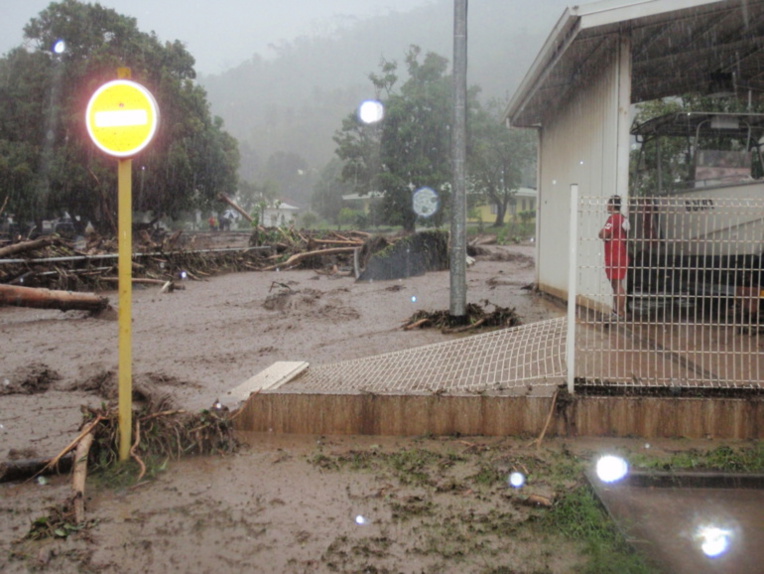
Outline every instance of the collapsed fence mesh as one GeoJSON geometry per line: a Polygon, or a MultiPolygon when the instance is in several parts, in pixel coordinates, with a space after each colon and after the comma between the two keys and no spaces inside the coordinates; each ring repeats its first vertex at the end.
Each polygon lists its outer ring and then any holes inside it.
{"type": "Polygon", "coordinates": [[[648,386],[761,388],[764,370],[760,324],[760,300],[764,292],[762,257],[764,246],[764,200],[720,197],[709,192],[700,196],[634,198],[622,211],[628,210],[628,270],[622,283],[626,293],[627,306],[624,314],[617,303],[617,287],[607,275],[604,241],[598,236],[608,217],[607,198],[583,198],[579,201],[578,314],[576,338],[576,377],[585,383],[648,386]]]}
{"type": "Polygon", "coordinates": [[[527,391],[528,384],[534,387],[561,384],[565,371],[566,322],[563,317],[440,343],[358,359],[323,365],[312,366],[300,377],[288,385],[289,390],[312,392],[360,391],[380,394],[389,393],[440,392],[527,391]]]}

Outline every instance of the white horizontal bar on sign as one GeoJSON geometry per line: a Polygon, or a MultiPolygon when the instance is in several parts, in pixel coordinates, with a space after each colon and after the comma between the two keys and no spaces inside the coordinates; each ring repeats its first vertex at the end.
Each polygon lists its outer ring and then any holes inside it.
{"type": "Polygon", "coordinates": [[[148,123],[148,115],[146,110],[129,110],[107,111],[96,112],[95,117],[95,125],[99,128],[122,127],[145,125],[148,123]]]}

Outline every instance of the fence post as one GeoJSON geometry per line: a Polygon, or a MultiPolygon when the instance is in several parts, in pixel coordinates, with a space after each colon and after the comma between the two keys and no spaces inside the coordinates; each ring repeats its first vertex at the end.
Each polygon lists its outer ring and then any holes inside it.
{"type": "Polygon", "coordinates": [[[569,249],[569,262],[567,308],[567,328],[566,351],[567,373],[567,391],[572,395],[574,391],[575,367],[575,349],[577,282],[577,253],[578,231],[579,190],[577,184],[571,184],[570,192],[569,249]]]}

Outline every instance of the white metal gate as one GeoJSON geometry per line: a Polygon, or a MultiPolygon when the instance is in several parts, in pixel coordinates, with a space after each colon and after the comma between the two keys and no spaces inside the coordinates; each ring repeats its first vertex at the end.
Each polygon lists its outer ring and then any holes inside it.
{"type": "Polygon", "coordinates": [[[613,317],[614,289],[606,276],[603,241],[597,235],[607,219],[607,198],[578,197],[576,213],[571,216],[571,228],[578,234],[571,247],[570,299],[578,304],[569,308],[569,347],[568,351],[569,385],[575,384],[680,387],[736,387],[761,388],[764,375],[760,304],[764,286],[763,251],[764,245],[764,199],[747,198],[676,196],[634,199],[622,207],[631,225],[628,238],[629,266],[625,285],[629,310],[625,317],[613,317]]]}

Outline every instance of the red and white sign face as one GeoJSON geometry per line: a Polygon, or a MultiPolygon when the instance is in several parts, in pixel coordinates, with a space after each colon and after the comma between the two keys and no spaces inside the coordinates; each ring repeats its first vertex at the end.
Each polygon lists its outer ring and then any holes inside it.
{"type": "Polygon", "coordinates": [[[129,80],[115,80],[102,85],[93,95],[88,104],[86,114],[86,123],[89,135],[97,147],[109,155],[120,158],[132,157],[144,149],[152,140],[158,127],[159,111],[157,104],[151,93],[141,85],[129,80]]]}

